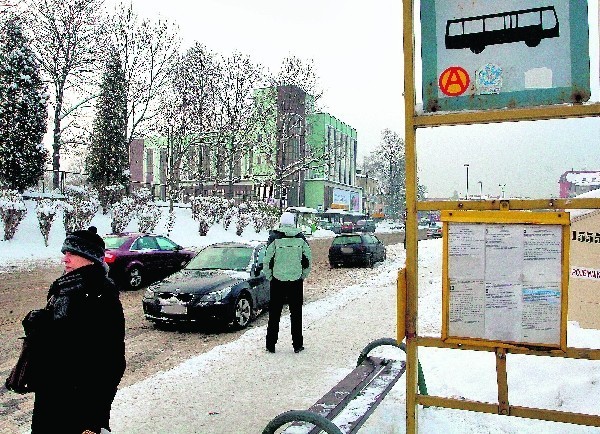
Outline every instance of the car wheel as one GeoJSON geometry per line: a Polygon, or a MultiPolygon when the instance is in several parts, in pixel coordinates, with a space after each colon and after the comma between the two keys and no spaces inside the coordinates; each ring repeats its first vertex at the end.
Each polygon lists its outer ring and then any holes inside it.
{"type": "Polygon", "coordinates": [[[127,277],[127,281],[128,285],[131,289],[137,289],[141,287],[143,281],[141,268],[137,267],[134,267],[129,270],[127,277]]]}
{"type": "Polygon", "coordinates": [[[247,327],[252,318],[253,311],[251,302],[247,295],[241,295],[236,302],[235,310],[235,314],[233,322],[234,327],[241,329],[247,327]]]}

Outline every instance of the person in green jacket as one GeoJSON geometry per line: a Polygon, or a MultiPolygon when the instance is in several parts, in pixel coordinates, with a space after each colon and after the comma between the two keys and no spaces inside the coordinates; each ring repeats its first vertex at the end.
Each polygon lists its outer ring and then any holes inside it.
{"type": "Polygon", "coordinates": [[[264,272],[270,283],[269,317],[266,340],[266,350],[274,354],[278,338],[280,317],[284,304],[288,303],[290,312],[292,343],[296,354],[304,350],[302,327],[303,281],[308,277],[312,261],[310,248],[302,231],[295,227],[295,217],[293,213],[285,212],[281,215],[279,228],[272,230],[270,234],[264,259],[264,272]]]}

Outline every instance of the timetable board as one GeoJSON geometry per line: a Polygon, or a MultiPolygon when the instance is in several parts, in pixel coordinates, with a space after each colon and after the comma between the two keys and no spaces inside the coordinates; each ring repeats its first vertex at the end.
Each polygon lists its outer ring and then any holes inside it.
{"type": "Polygon", "coordinates": [[[485,341],[498,345],[526,345],[561,348],[566,346],[566,313],[568,274],[568,244],[569,214],[564,212],[484,211],[446,211],[441,214],[444,224],[443,299],[443,339],[453,341],[485,341]]]}

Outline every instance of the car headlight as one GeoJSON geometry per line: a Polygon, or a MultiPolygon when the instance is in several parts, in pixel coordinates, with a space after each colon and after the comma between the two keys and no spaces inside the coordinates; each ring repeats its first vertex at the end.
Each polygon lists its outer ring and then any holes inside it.
{"type": "Polygon", "coordinates": [[[200,300],[201,303],[216,303],[221,301],[231,292],[232,288],[233,287],[226,287],[228,288],[219,289],[221,290],[211,292],[202,296],[200,300]]]}
{"type": "Polygon", "coordinates": [[[155,293],[154,292],[152,288],[153,287],[147,287],[145,291],[143,297],[147,299],[154,298],[155,293]]]}

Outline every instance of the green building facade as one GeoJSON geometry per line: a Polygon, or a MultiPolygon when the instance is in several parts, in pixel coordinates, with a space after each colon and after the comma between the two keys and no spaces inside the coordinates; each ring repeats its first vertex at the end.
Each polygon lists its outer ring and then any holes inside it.
{"type": "MultiPolygon", "coordinates": [[[[286,206],[301,206],[324,210],[335,208],[362,212],[362,190],[356,182],[357,133],[355,129],[328,113],[314,112],[314,98],[295,85],[290,85],[259,89],[254,94],[258,122],[252,146],[236,164],[235,173],[237,180],[233,186],[233,197],[237,200],[261,200],[286,206]]],[[[209,175],[223,169],[215,166],[213,155],[219,149],[188,146],[185,162],[181,168],[181,186],[186,188],[186,196],[218,194],[225,194],[228,190],[226,185],[205,184],[207,179],[215,179],[209,175]]],[[[143,153],[139,159],[140,182],[152,188],[158,196],[164,197],[169,150],[165,138],[158,137],[143,141],[143,153]]]]}
{"type": "Polygon", "coordinates": [[[362,190],[356,184],[357,133],[355,129],[330,114],[321,112],[312,114],[307,117],[308,131],[306,141],[310,148],[320,150],[317,152],[326,156],[322,161],[312,163],[305,181],[305,206],[321,210],[332,208],[344,209],[358,212],[362,210],[362,190]]]}

